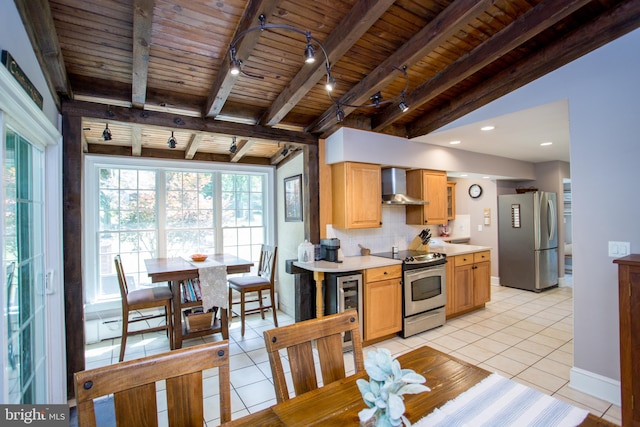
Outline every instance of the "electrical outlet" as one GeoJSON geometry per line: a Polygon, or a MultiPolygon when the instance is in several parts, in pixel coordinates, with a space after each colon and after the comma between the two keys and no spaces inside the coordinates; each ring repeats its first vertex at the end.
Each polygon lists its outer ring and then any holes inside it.
{"type": "Polygon", "coordinates": [[[477,230],[481,232],[483,229],[483,228],[482,224],[478,224],[477,226],[477,230]]]}

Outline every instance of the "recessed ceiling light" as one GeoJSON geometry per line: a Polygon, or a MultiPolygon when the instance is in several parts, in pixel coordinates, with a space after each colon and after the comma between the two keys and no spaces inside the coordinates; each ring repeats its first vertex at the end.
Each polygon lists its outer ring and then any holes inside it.
{"type": "Polygon", "coordinates": [[[483,131],[489,131],[495,129],[495,126],[489,125],[488,126],[484,126],[480,129],[483,131]]]}
{"type": "Polygon", "coordinates": [[[452,145],[456,145],[461,143],[461,141],[457,140],[453,140],[455,141],[450,141],[451,146],[452,145]]]}
{"type": "Polygon", "coordinates": [[[459,176],[463,177],[467,177],[469,175],[465,174],[462,174],[459,176]]]}
{"type": "Polygon", "coordinates": [[[483,176],[483,179],[489,179],[492,177],[488,176],[483,176]]]}
{"type": "Polygon", "coordinates": [[[539,145],[543,146],[548,146],[553,144],[553,142],[544,142],[539,145]]]}

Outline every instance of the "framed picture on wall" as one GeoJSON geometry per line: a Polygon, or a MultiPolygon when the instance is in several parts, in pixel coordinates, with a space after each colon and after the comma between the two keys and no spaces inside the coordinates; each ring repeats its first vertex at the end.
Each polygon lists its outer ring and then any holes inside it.
{"type": "Polygon", "coordinates": [[[289,177],[284,179],[284,198],[285,222],[302,222],[302,174],[289,177]]]}

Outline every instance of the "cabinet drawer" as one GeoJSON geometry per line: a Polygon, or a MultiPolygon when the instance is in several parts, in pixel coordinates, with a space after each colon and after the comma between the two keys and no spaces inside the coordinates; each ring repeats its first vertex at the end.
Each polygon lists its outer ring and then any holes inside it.
{"type": "Polygon", "coordinates": [[[456,267],[470,264],[473,264],[474,260],[474,255],[475,254],[472,253],[468,254],[455,256],[455,265],[456,267]]]}
{"type": "Polygon", "coordinates": [[[364,274],[365,278],[365,282],[369,282],[382,280],[386,280],[392,278],[400,278],[402,275],[402,271],[401,264],[397,264],[399,265],[394,265],[374,268],[366,269],[364,274]]]}
{"type": "Polygon", "coordinates": [[[483,251],[481,252],[477,252],[473,254],[473,259],[475,264],[476,263],[486,261],[490,261],[490,251],[483,251]]]}

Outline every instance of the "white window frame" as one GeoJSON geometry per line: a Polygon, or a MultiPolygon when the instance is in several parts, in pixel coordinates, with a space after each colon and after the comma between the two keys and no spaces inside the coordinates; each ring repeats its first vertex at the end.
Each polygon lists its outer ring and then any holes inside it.
{"type": "MultiPolygon", "coordinates": [[[[84,174],[83,181],[84,185],[83,228],[83,278],[86,296],[88,283],[96,283],[98,276],[98,245],[97,232],[99,228],[98,201],[99,193],[98,189],[99,177],[97,172],[101,167],[126,168],[146,168],[171,170],[184,169],[192,171],[234,173],[259,173],[265,175],[265,188],[266,200],[263,208],[264,212],[265,241],[275,243],[275,200],[276,196],[275,181],[275,167],[271,166],[228,164],[229,163],[141,158],[136,158],[96,155],[86,154],[84,160],[84,174]]],[[[85,295],[85,313],[120,309],[120,301],[108,301],[89,303],[85,295]]],[[[221,227],[217,227],[219,235],[215,245],[222,245],[222,236],[221,227]]],[[[219,200],[215,215],[220,216],[219,200]]],[[[219,184],[216,184],[216,193],[219,197],[219,184]]],[[[216,224],[222,224],[218,218],[216,224]]],[[[223,250],[220,246],[217,251],[223,250]]]]}

